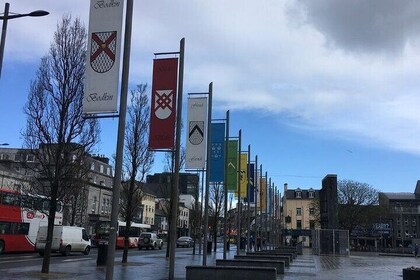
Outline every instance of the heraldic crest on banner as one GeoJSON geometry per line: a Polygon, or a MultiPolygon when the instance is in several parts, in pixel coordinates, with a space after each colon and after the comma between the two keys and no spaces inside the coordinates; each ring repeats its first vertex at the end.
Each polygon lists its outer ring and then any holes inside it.
{"type": "Polygon", "coordinates": [[[204,121],[190,121],[189,124],[189,142],[194,145],[198,145],[202,143],[204,139],[204,121]]]}
{"type": "Polygon", "coordinates": [[[174,95],[172,90],[156,90],[155,97],[155,101],[154,108],[156,117],[162,120],[167,118],[172,114],[173,108],[173,101],[174,95]]]}
{"type": "Polygon", "coordinates": [[[117,39],[117,31],[111,31],[107,32],[101,32],[91,33],[91,38],[90,65],[95,72],[104,73],[110,70],[114,64],[116,56],[117,39]]]}

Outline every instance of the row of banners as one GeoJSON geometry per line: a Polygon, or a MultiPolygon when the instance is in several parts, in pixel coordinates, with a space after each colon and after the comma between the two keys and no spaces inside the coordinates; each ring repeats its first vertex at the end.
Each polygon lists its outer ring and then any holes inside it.
{"type": "MultiPolygon", "coordinates": [[[[83,106],[83,111],[86,115],[110,113],[117,112],[121,43],[123,8],[123,0],[110,0],[108,1],[91,1],[90,8],[89,33],[85,92],[83,106]]],[[[257,187],[257,206],[264,208],[274,202],[274,188],[267,185],[267,181],[255,168],[254,164],[248,163],[247,154],[241,153],[237,140],[228,140],[228,150],[226,155],[226,127],[225,123],[211,123],[210,182],[225,182],[225,160],[227,156],[227,169],[226,180],[228,191],[238,194],[238,184],[240,188],[240,196],[253,204],[255,200],[255,187],[257,187]],[[242,168],[238,173],[239,162],[242,168]],[[247,185],[247,177],[251,183],[247,185]]],[[[153,73],[150,120],[149,150],[174,150],[176,117],[178,74],[178,58],[167,58],[153,60],[153,73]]],[[[188,98],[186,157],[186,169],[205,169],[207,147],[208,97],[188,98]]]]}

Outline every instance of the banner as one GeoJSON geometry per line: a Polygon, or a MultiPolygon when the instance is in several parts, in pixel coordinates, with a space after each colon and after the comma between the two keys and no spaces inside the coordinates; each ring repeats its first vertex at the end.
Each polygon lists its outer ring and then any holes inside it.
{"type": "Polygon", "coordinates": [[[227,183],[226,181],[228,192],[237,192],[238,180],[238,169],[237,171],[238,165],[238,140],[229,140],[228,143],[227,161],[228,165],[227,170],[228,174],[227,175],[227,183]]]}
{"type": "Polygon", "coordinates": [[[241,163],[240,182],[240,194],[242,199],[246,199],[247,195],[247,189],[248,185],[247,182],[248,166],[247,161],[248,163],[248,157],[247,153],[241,153],[240,156],[241,163]]]}
{"type": "Polygon", "coordinates": [[[207,112],[208,108],[207,101],[208,97],[201,97],[197,98],[188,98],[187,127],[186,155],[185,166],[188,169],[203,169],[205,166],[206,142],[207,134],[207,112]]]}
{"type": "Polygon", "coordinates": [[[248,165],[249,169],[249,187],[248,191],[247,202],[254,203],[255,201],[255,188],[254,184],[255,176],[254,177],[255,171],[255,164],[250,164],[248,165]]]}
{"type": "Polygon", "coordinates": [[[267,184],[266,179],[265,177],[261,177],[260,182],[260,205],[262,209],[259,209],[263,212],[266,213],[266,209],[267,203],[266,204],[267,192],[267,184]]]}
{"type": "Polygon", "coordinates": [[[91,0],[90,4],[89,25],[87,53],[85,89],[83,101],[83,114],[92,114],[117,112],[119,78],[120,72],[121,35],[122,31],[122,24],[124,0],[111,0],[99,1],[91,0]]]}
{"type": "Polygon", "coordinates": [[[149,150],[155,150],[164,149],[173,150],[174,148],[176,114],[177,83],[178,73],[178,58],[171,58],[167,59],[154,59],[153,68],[152,94],[151,101],[150,131],[149,136],[149,150]]]}
{"type": "Polygon", "coordinates": [[[210,164],[210,175],[209,182],[224,182],[224,175],[225,153],[225,123],[211,123],[211,144],[210,149],[211,147],[210,157],[211,155],[210,164]]]}

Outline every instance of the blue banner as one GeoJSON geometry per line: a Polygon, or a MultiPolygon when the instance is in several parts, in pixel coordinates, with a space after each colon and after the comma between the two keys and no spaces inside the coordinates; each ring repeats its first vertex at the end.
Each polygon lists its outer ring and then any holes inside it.
{"type": "Polygon", "coordinates": [[[210,154],[211,156],[210,163],[210,175],[209,182],[223,182],[224,180],[225,153],[225,123],[211,123],[211,144],[210,146],[211,150],[210,154]]]}
{"type": "Polygon", "coordinates": [[[249,170],[248,168],[249,176],[249,185],[247,202],[254,203],[255,199],[254,200],[255,194],[255,185],[254,187],[255,181],[255,175],[254,177],[255,171],[255,165],[253,164],[248,164],[249,170]]]}

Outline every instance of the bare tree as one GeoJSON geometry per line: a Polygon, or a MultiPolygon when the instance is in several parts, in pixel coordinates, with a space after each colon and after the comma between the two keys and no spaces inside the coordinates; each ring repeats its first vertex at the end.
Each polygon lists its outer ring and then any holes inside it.
{"type": "MultiPolygon", "coordinates": [[[[170,151],[165,154],[164,163],[164,168],[166,172],[170,172],[171,176],[170,177],[170,182],[161,183],[159,186],[163,194],[165,194],[162,200],[160,200],[160,203],[164,203],[165,205],[162,209],[165,216],[168,222],[169,232],[171,228],[171,216],[173,213],[169,210],[172,209],[172,205],[173,201],[171,201],[171,190],[174,186],[175,161],[175,151],[170,151]]],[[[182,169],[185,164],[186,152],[184,147],[181,147],[180,154],[180,169],[182,169]]],[[[168,238],[168,244],[166,252],[166,257],[169,257],[169,251],[171,238],[168,238]]],[[[176,214],[178,219],[179,210],[176,214]]],[[[178,201],[175,202],[178,204],[178,201]]],[[[178,199],[179,201],[179,196],[178,199]]],[[[178,225],[173,225],[176,226],[178,225]]]]}
{"type": "Polygon", "coordinates": [[[366,183],[362,183],[351,180],[340,180],[338,183],[338,201],[339,205],[338,218],[340,227],[350,231],[355,229],[356,226],[365,226],[373,221],[375,215],[373,215],[375,211],[373,206],[378,205],[379,201],[378,191],[366,183]]]}
{"type": "Polygon", "coordinates": [[[143,185],[146,173],[149,173],[154,162],[154,153],[148,149],[148,136],[150,120],[149,112],[150,112],[148,97],[146,93],[147,84],[140,84],[136,89],[131,91],[131,104],[128,108],[128,122],[126,128],[125,139],[124,168],[128,181],[123,185],[121,197],[120,210],[121,215],[125,218],[126,223],[124,241],[124,250],[121,262],[126,263],[128,257],[129,235],[132,220],[141,206],[143,194],[143,185]],[[136,180],[141,181],[136,184],[136,180]]]}
{"type": "Polygon", "coordinates": [[[42,268],[42,273],[48,273],[49,269],[52,239],[55,215],[58,203],[67,199],[75,199],[74,194],[80,191],[81,182],[86,180],[86,157],[91,151],[99,138],[99,127],[97,121],[83,118],[82,106],[85,71],[86,45],[86,31],[79,19],[72,21],[71,16],[64,16],[58,25],[48,54],[42,58],[36,77],[31,83],[27,102],[24,109],[27,119],[26,129],[23,133],[25,146],[33,153],[37,164],[34,170],[38,175],[31,186],[31,193],[42,194],[48,197],[50,204],[48,216],[48,233],[42,268]]]}
{"type": "Polygon", "coordinates": [[[214,246],[214,250],[216,253],[217,245],[217,235],[219,228],[221,214],[223,210],[224,194],[224,189],[222,184],[218,183],[215,183],[211,185],[210,192],[210,201],[209,210],[210,210],[209,214],[211,218],[212,233],[213,237],[214,246]]]}

